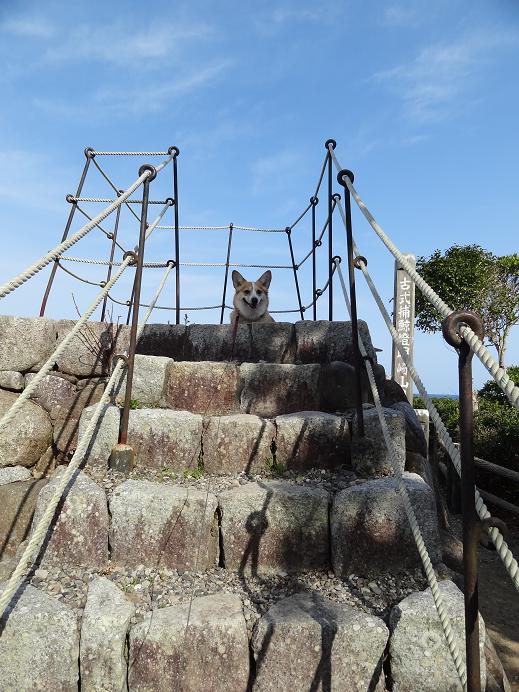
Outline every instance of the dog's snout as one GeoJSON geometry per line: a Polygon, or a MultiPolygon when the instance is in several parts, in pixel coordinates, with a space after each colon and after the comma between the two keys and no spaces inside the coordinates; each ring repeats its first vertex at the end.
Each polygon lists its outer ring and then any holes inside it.
{"type": "Polygon", "coordinates": [[[254,307],[256,307],[258,303],[258,299],[257,297],[253,297],[251,300],[251,305],[254,307]]]}

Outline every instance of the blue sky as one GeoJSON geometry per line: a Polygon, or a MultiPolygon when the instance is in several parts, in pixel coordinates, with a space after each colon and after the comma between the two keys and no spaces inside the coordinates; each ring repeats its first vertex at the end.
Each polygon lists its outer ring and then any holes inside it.
{"type": "MultiPolygon", "coordinates": [[[[306,205],[317,181],[327,137],[336,139],[338,160],[355,172],[357,191],[401,250],[423,256],[456,243],[477,243],[500,255],[517,251],[519,205],[517,168],[519,107],[517,80],[519,49],[519,7],[515,0],[407,2],[344,1],[298,2],[78,2],[0,2],[0,39],[2,107],[0,111],[0,227],[3,249],[0,259],[1,281],[8,279],[59,241],[68,210],[64,195],[75,191],[87,145],[99,150],[162,150],[175,143],[179,148],[181,224],[236,224],[273,227],[289,225],[306,205]]],[[[417,334],[416,361],[431,392],[456,390],[456,356],[441,338],[417,334]]],[[[393,260],[358,212],[353,211],[356,240],[386,301],[391,296],[393,260]]],[[[235,234],[233,258],[246,263],[287,264],[286,235],[235,234]]],[[[221,299],[222,269],[190,269],[183,272],[183,304],[217,304],[221,299]]],[[[73,299],[84,309],[96,290],[61,275],[49,304],[50,317],[74,316],[73,299]]],[[[181,251],[185,260],[224,261],[226,246],[225,234],[184,232],[181,251]]],[[[36,315],[48,269],[3,301],[2,313],[36,315]]],[[[390,341],[359,275],[359,315],[368,321],[383,364],[389,365],[390,341]]],[[[291,272],[276,270],[271,289],[271,306],[278,309],[296,306],[291,272]]],[[[99,162],[122,188],[135,180],[141,160],[103,158],[99,162]]],[[[95,230],[69,254],[84,257],[107,257],[109,243],[95,230]]],[[[148,260],[172,257],[172,240],[167,231],[155,232],[146,251],[148,260]]],[[[309,249],[309,225],[304,221],[293,234],[297,258],[309,249]]],[[[106,196],[110,191],[94,170],[87,180],[85,195],[106,196]]],[[[171,194],[171,173],[167,172],[154,183],[152,195],[159,200],[171,194]]],[[[131,248],[139,229],[123,214],[120,238],[131,248]]],[[[519,363],[519,330],[517,326],[510,342],[508,362],[519,363]]],[[[153,293],[161,272],[149,270],[144,283],[145,298],[153,293]]],[[[344,232],[337,220],[334,253],[344,255],[344,232]]],[[[73,267],[80,274],[97,280],[104,278],[97,268],[73,267]]],[[[113,291],[114,297],[127,297],[130,274],[113,291]]],[[[189,313],[190,321],[215,321],[217,314],[189,313]]],[[[302,271],[304,302],[311,302],[307,270],[302,271]]],[[[336,287],[336,315],[345,315],[336,287]]],[[[476,385],[486,379],[485,371],[477,366],[476,385]]],[[[319,279],[323,283],[326,250],[324,246],[319,279]]],[[[160,302],[172,304],[172,285],[160,302]]],[[[320,220],[325,212],[321,193],[320,220]]]]}

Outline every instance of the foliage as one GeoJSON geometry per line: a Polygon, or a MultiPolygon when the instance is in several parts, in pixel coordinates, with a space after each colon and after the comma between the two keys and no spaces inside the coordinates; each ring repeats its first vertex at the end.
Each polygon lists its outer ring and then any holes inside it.
{"type": "Polygon", "coordinates": [[[130,402],[129,407],[131,410],[135,410],[140,408],[141,407],[141,403],[140,402],[138,399],[131,399],[130,402]]]}
{"type": "MultiPolygon", "coordinates": [[[[498,353],[500,365],[504,366],[504,356],[511,327],[519,322],[519,255],[515,254],[506,256],[498,257],[476,245],[453,245],[443,254],[438,249],[429,257],[418,257],[417,262],[417,270],[426,281],[452,309],[471,309],[481,315],[487,341],[495,347],[498,353]]],[[[441,330],[442,317],[417,287],[416,296],[416,323],[418,328],[426,332],[435,332],[441,330]]]]}
{"type": "Polygon", "coordinates": [[[184,472],[184,478],[189,478],[198,479],[202,478],[204,474],[204,469],[199,466],[195,468],[185,469],[184,472]]]}
{"type": "MultiPolygon", "coordinates": [[[[438,412],[449,432],[455,441],[457,441],[459,437],[459,404],[458,399],[452,399],[445,397],[432,398],[433,402],[438,411],[438,412]]],[[[426,408],[424,401],[421,397],[414,397],[413,408],[426,408]]]]}
{"type": "MultiPolygon", "coordinates": [[[[478,393],[480,398],[482,398],[488,401],[492,401],[504,405],[511,406],[511,405],[507,397],[501,389],[493,379],[487,381],[478,393]]],[[[519,385],[519,366],[509,366],[506,370],[508,375],[515,385],[519,385]]]]}
{"type": "Polygon", "coordinates": [[[265,467],[267,474],[276,477],[282,476],[285,471],[285,467],[282,463],[278,463],[273,457],[269,457],[265,462],[265,467]]]}

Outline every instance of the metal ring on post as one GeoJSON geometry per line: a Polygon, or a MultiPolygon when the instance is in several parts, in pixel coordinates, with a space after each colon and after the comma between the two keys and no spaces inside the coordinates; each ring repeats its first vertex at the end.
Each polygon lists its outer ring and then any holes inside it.
{"type": "Polygon", "coordinates": [[[87,147],[84,151],[86,158],[93,159],[95,156],[95,150],[91,147],[87,147]]]}
{"type": "Polygon", "coordinates": [[[330,145],[334,150],[336,147],[336,141],[333,139],[328,139],[325,143],[325,148],[328,152],[330,145]]]}
{"type": "Polygon", "coordinates": [[[318,197],[314,196],[312,196],[309,201],[310,201],[310,204],[315,207],[319,202],[319,201],[318,197]]]}
{"type": "Polygon", "coordinates": [[[147,177],[149,182],[150,181],[154,180],[157,174],[157,171],[155,167],[151,164],[145,164],[140,167],[138,172],[140,176],[147,171],[149,171],[151,175],[147,177]]]}
{"type": "Polygon", "coordinates": [[[346,184],[344,181],[344,177],[347,176],[350,180],[352,184],[354,181],[354,175],[352,171],[348,169],[342,169],[337,175],[337,179],[340,185],[342,185],[344,188],[346,184]]]}
{"type": "Polygon", "coordinates": [[[123,262],[128,257],[132,257],[132,261],[130,262],[130,266],[134,266],[137,264],[138,260],[138,256],[136,252],[129,250],[124,253],[123,258],[123,262]]]}
{"type": "Polygon", "coordinates": [[[166,261],[167,266],[175,267],[176,264],[175,261],[176,260],[170,259],[166,261]]]}
{"type": "Polygon", "coordinates": [[[112,359],[112,367],[113,369],[113,364],[119,360],[122,360],[126,367],[128,366],[128,356],[125,354],[115,354],[112,359]]]}
{"type": "Polygon", "coordinates": [[[111,232],[107,232],[109,233],[106,233],[106,238],[110,240],[113,240],[114,236],[115,235],[111,232]]]}
{"type": "Polygon", "coordinates": [[[360,255],[357,256],[353,258],[353,263],[354,267],[358,269],[362,269],[361,264],[360,266],[361,261],[365,266],[369,265],[367,260],[364,256],[360,255]]]}
{"type": "Polygon", "coordinates": [[[339,264],[342,262],[342,258],[341,257],[337,255],[332,258],[332,263],[335,264],[339,264]]]}
{"type": "Polygon", "coordinates": [[[341,199],[341,195],[338,193],[334,193],[332,196],[332,200],[339,202],[341,199]]]}
{"type": "Polygon", "coordinates": [[[316,289],[315,293],[315,297],[317,298],[322,296],[323,292],[322,289],[316,289]]]}
{"type": "Polygon", "coordinates": [[[171,197],[167,197],[165,201],[167,203],[169,203],[169,206],[174,206],[175,204],[175,200],[171,197]]]}
{"type": "Polygon", "coordinates": [[[71,204],[77,203],[76,202],[76,198],[70,193],[66,195],[66,201],[71,204]]]}
{"type": "Polygon", "coordinates": [[[286,227],[285,228],[285,233],[286,231],[287,235],[290,235],[291,234],[291,230],[293,230],[288,226],[286,227]]]}
{"type": "Polygon", "coordinates": [[[167,151],[168,155],[173,156],[175,159],[180,153],[180,151],[178,147],[176,146],[170,146],[167,151]]]}
{"type": "Polygon", "coordinates": [[[463,340],[459,332],[462,325],[468,325],[474,332],[481,341],[484,336],[484,330],[483,323],[480,316],[472,310],[458,310],[453,312],[444,319],[442,323],[442,330],[443,336],[447,343],[455,348],[459,348],[463,340]]]}
{"type": "Polygon", "coordinates": [[[320,240],[316,240],[315,243],[315,247],[321,247],[322,245],[322,241],[320,240]]]}

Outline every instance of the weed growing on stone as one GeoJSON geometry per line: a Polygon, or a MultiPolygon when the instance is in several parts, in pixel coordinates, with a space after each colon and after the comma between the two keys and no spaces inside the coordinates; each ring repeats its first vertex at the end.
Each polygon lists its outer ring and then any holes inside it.
{"type": "Polygon", "coordinates": [[[177,475],[167,464],[164,464],[163,467],[159,473],[159,477],[161,481],[167,480],[174,479],[178,476],[177,475]]]}
{"type": "Polygon", "coordinates": [[[135,410],[141,408],[141,404],[139,400],[137,399],[131,399],[130,402],[130,408],[131,410],[135,410]]]}
{"type": "Polygon", "coordinates": [[[188,478],[199,479],[203,477],[204,473],[203,469],[198,467],[196,468],[188,469],[184,470],[184,478],[188,478]]]}
{"type": "Polygon", "coordinates": [[[269,457],[265,462],[265,467],[267,474],[271,476],[278,477],[282,476],[285,470],[285,468],[283,464],[276,461],[273,457],[269,457]]]}

